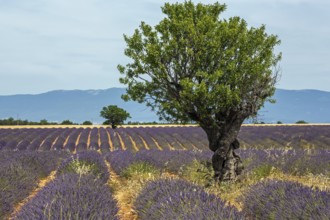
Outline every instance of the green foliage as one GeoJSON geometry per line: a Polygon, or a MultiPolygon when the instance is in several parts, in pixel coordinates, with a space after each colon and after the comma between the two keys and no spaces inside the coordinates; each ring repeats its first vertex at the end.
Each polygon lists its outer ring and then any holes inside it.
{"type": "Polygon", "coordinates": [[[274,172],[274,167],[272,165],[268,164],[265,164],[261,165],[252,170],[251,175],[252,175],[252,179],[258,180],[268,177],[272,172],[273,170],[274,172]]]}
{"type": "Polygon", "coordinates": [[[262,107],[265,101],[270,101],[269,97],[273,95],[278,77],[277,63],[281,58],[281,54],[274,55],[274,47],[280,43],[277,36],[266,34],[264,25],[258,28],[249,27],[245,21],[238,17],[232,17],[227,20],[218,18],[225,9],[225,5],[217,3],[207,5],[200,3],[195,5],[192,1],[185,1],[184,3],[166,4],[161,8],[166,17],[153,27],[143,22],[132,36],[124,36],[127,46],[125,54],[133,61],[125,66],[119,65],[118,68],[123,76],[120,81],[128,86],[127,94],[122,97],[126,100],[131,99],[140,102],[144,102],[158,112],[159,118],[174,121],[196,121],[202,124],[215,125],[222,125],[226,119],[230,120],[237,115],[243,120],[248,117],[256,115],[257,111],[262,107]]]}
{"type": "Polygon", "coordinates": [[[119,125],[122,124],[127,118],[131,118],[129,113],[115,105],[110,105],[106,107],[103,107],[102,111],[100,112],[100,116],[106,119],[108,119],[102,124],[109,125],[109,124],[113,127],[111,128],[116,128],[118,124],[119,125]]]}
{"type": "Polygon", "coordinates": [[[90,121],[85,121],[81,124],[86,125],[92,125],[94,124],[90,121]]]}
{"type": "Polygon", "coordinates": [[[149,178],[157,176],[159,176],[160,172],[158,169],[148,163],[144,162],[137,162],[132,164],[126,168],[121,172],[121,176],[125,177],[126,178],[130,178],[137,175],[142,176],[149,178]]]}
{"type": "Polygon", "coordinates": [[[309,123],[303,120],[300,120],[295,123],[297,124],[307,124],[309,123]]]}
{"type": "Polygon", "coordinates": [[[194,160],[192,163],[185,167],[182,174],[183,177],[188,180],[199,185],[208,186],[212,184],[213,178],[213,172],[211,164],[207,163],[206,161],[202,161],[194,160]]]}
{"type": "Polygon", "coordinates": [[[39,124],[40,122],[40,125],[48,125],[50,123],[45,119],[41,119],[43,120],[40,120],[39,124]]]}
{"type": "Polygon", "coordinates": [[[93,174],[96,175],[100,172],[96,164],[88,162],[89,161],[79,160],[78,158],[76,159],[75,159],[70,163],[67,165],[63,171],[63,172],[74,173],[81,175],[93,174]]]}
{"type": "Polygon", "coordinates": [[[61,123],[61,125],[73,125],[74,123],[72,121],[68,120],[63,120],[61,123]]]}
{"type": "Polygon", "coordinates": [[[0,119],[0,126],[3,125],[55,125],[59,123],[54,122],[50,122],[45,119],[43,119],[38,122],[29,121],[27,120],[15,119],[12,117],[10,117],[6,119],[0,119]]]}

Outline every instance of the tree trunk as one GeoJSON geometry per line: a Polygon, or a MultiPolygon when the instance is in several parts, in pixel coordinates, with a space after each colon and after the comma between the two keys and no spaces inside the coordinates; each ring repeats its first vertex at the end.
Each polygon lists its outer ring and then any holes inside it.
{"type": "Polygon", "coordinates": [[[239,142],[236,138],[229,146],[230,147],[225,146],[221,147],[221,146],[215,151],[213,156],[212,159],[212,164],[214,171],[214,178],[218,181],[232,181],[236,180],[238,175],[240,175],[243,170],[243,165],[241,159],[234,151],[234,150],[239,148],[239,142]]]}
{"type": "Polygon", "coordinates": [[[220,181],[232,181],[236,180],[238,176],[242,173],[243,169],[243,165],[240,157],[234,151],[239,148],[239,142],[237,139],[238,134],[242,123],[238,121],[222,127],[212,128],[203,128],[206,132],[208,137],[209,143],[209,147],[214,153],[212,160],[212,166],[214,170],[214,176],[215,180],[220,181]]]}

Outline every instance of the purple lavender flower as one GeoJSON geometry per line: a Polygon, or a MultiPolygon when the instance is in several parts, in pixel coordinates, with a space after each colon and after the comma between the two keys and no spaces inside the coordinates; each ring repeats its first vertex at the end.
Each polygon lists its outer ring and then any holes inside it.
{"type": "Polygon", "coordinates": [[[6,141],[2,140],[0,140],[0,149],[1,151],[3,147],[6,146],[6,141]]]}
{"type": "Polygon", "coordinates": [[[79,142],[79,143],[76,148],[77,153],[78,152],[87,151],[87,143],[85,142],[79,142]]]}
{"type": "Polygon", "coordinates": [[[261,182],[251,187],[242,198],[244,205],[244,212],[253,219],[324,219],[328,219],[330,215],[330,193],[311,188],[294,182],[281,181],[271,180],[273,181],[261,182]]]}
{"type": "Polygon", "coordinates": [[[305,175],[309,173],[316,174],[320,174],[329,175],[330,169],[330,150],[315,150],[311,152],[306,150],[298,150],[300,149],[288,150],[278,149],[272,150],[250,149],[240,150],[238,152],[242,158],[246,163],[245,167],[246,172],[250,172],[259,167],[263,166],[267,166],[274,167],[281,170],[286,173],[293,175],[305,175]]]}
{"type": "Polygon", "coordinates": [[[94,128],[91,129],[90,136],[90,144],[88,148],[92,150],[98,150],[99,148],[99,142],[98,144],[99,136],[99,129],[94,127],[94,128]]]}
{"type": "Polygon", "coordinates": [[[196,151],[186,151],[184,150],[178,151],[162,150],[164,151],[156,150],[141,150],[135,153],[128,151],[117,150],[109,153],[105,155],[106,160],[111,164],[111,166],[118,175],[126,168],[132,164],[138,162],[144,162],[164,171],[178,173],[184,170],[185,166],[186,166],[193,162],[193,160],[197,160],[201,161],[210,160],[211,156],[210,152],[196,151]]]}
{"type": "Polygon", "coordinates": [[[2,149],[3,150],[12,150],[16,149],[16,148],[18,144],[19,143],[15,140],[10,140],[12,141],[8,141],[6,144],[2,149]]]}
{"type": "Polygon", "coordinates": [[[136,160],[134,154],[131,152],[129,151],[117,150],[112,152],[104,154],[104,158],[109,162],[113,170],[118,174],[122,173],[120,172],[122,171],[134,162],[136,162],[136,160]]]}
{"type": "Polygon", "coordinates": [[[200,187],[183,180],[172,180],[164,180],[153,181],[148,184],[140,193],[134,204],[135,208],[137,211],[139,219],[143,220],[174,219],[188,219],[192,220],[209,219],[244,219],[244,217],[234,206],[226,205],[224,201],[214,195],[208,194],[200,187]]]}
{"type": "Polygon", "coordinates": [[[36,187],[39,179],[44,178],[49,175],[51,171],[56,170],[60,160],[68,156],[65,152],[48,152],[26,151],[2,151],[0,155],[0,219],[3,219],[12,212],[15,204],[27,197],[32,190],[36,187]]]}
{"type": "Polygon", "coordinates": [[[69,157],[61,163],[61,164],[58,169],[58,174],[69,173],[75,173],[78,171],[75,169],[79,169],[82,167],[75,167],[78,166],[85,166],[87,170],[85,171],[91,171],[88,173],[95,175],[95,176],[100,178],[104,183],[108,181],[109,176],[108,169],[105,163],[103,158],[98,152],[94,151],[82,151],[69,157]]]}
{"type": "Polygon", "coordinates": [[[116,202],[113,198],[110,188],[99,179],[95,179],[95,175],[85,175],[81,176],[77,174],[65,174],[57,177],[54,181],[47,185],[31,200],[24,206],[14,219],[39,219],[43,220],[54,219],[110,219],[117,220],[118,208],[116,202]]]}

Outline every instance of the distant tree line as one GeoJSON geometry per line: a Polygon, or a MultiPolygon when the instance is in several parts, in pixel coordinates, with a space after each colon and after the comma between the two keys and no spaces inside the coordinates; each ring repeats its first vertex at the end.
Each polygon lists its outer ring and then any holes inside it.
{"type": "MultiPolygon", "coordinates": [[[[31,121],[18,119],[14,119],[13,117],[10,117],[6,119],[0,119],[0,126],[4,126],[25,125],[92,125],[94,124],[90,121],[85,121],[81,124],[73,122],[69,120],[64,120],[60,123],[56,122],[51,122],[45,119],[43,119],[38,122],[31,121]]],[[[124,124],[131,125],[157,125],[174,124],[174,123],[164,122],[155,122],[157,121],[149,122],[128,121],[128,122],[124,124]]],[[[299,124],[307,124],[309,123],[303,120],[300,120],[294,123],[299,124]]],[[[253,121],[252,124],[266,124],[265,122],[261,121],[253,121]]],[[[177,124],[195,125],[196,123],[192,122],[189,122],[185,123],[176,123],[177,124]]],[[[283,124],[283,122],[277,120],[276,124],[283,124]]],[[[106,122],[102,124],[109,124],[106,122]]]]}
{"type": "MultiPolygon", "coordinates": [[[[12,126],[17,125],[79,125],[79,123],[76,123],[69,120],[64,120],[61,122],[60,123],[56,122],[51,122],[45,119],[43,119],[38,122],[31,121],[18,119],[14,119],[13,117],[10,117],[6,119],[0,119],[0,126],[3,125],[8,125],[12,126]]],[[[90,121],[85,121],[81,124],[84,125],[92,125],[94,124],[90,121]]]]}

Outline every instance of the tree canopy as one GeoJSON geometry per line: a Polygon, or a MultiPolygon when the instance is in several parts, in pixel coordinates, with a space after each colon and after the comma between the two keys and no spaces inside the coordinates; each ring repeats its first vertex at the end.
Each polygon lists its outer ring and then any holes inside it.
{"type": "Polygon", "coordinates": [[[239,17],[233,17],[226,19],[219,17],[227,6],[217,2],[213,4],[195,4],[191,1],[185,1],[184,3],[166,4],[161,8],[166,17],[153,27],[142,21],[132,36],[124,35],[127,46],[124,54],[132,60],[127,65],[117,65],[122,75],[120,81],[127,86],[127,94],[122,97],[126,100],[131,99],[146,104],[156,110],[161,119],[173,121],[196,121],[207,133],[211,150],[216,151],[220,149],[222,157],[229,152],[230,146],[238,146],[236,138],[241,125],[246,118],[255,116],[265,101],[269,101],[275,90],[275,85],[279,78],[278,63],[281,58],[281,54],[275,54],[274,49],[281,42],[276,35],[270,35],[265,32],[265,24],[257,28],[248,26],[245,20],[239,17]]]}
{"type": "Polygon", "coordinates": [[[123,109],[115,105],[110,105],[108,106],[103,108],[100,113],[100,116],[106,119],[107,119],[103,124],[112,126],[112,128],[116,128],[117,126],[121,124],[128,118],[130,118],[130,114],[123,109]]]}
{"type": "Polygon", "coordinates": [[[131,37],[125,35],[125,40],[128,46],[124,54],[131,58],[133,62],[124,66],[119,65],[119,71],[125,75],[121,78],[121,82],[128,85],[127,98],[146,103],[152,107],[156,107],[161,117],[170,120],[191,120],[200,121],[204,118],[212,118],[215,123],[219,122],[228,115],[229,108],[239,112],[246,117],[255,115],[267,98],[273,95],[277,78],[276,64],[281,58],[280,54],[274,56],[274,46],[280,43],[277,36],[265,34],[265,25],[258,28],[249,28],[245,20],[238,17],[234,17],[227,20],[218,18],[225,9],[225,5],[217,3],[210,5],[198,4],[194,5],[190,0],[182,4],[178,3],[172,4],[166,3],[162,9],[163,13],[167,16],[154,28],[143,22],[131,37]]]}
{"type": "Polygon", "coordinates": [[[63,120],[61,123],[61,125],[73,125],[74,123],[72,121],[68,120],[63,120]]]}

